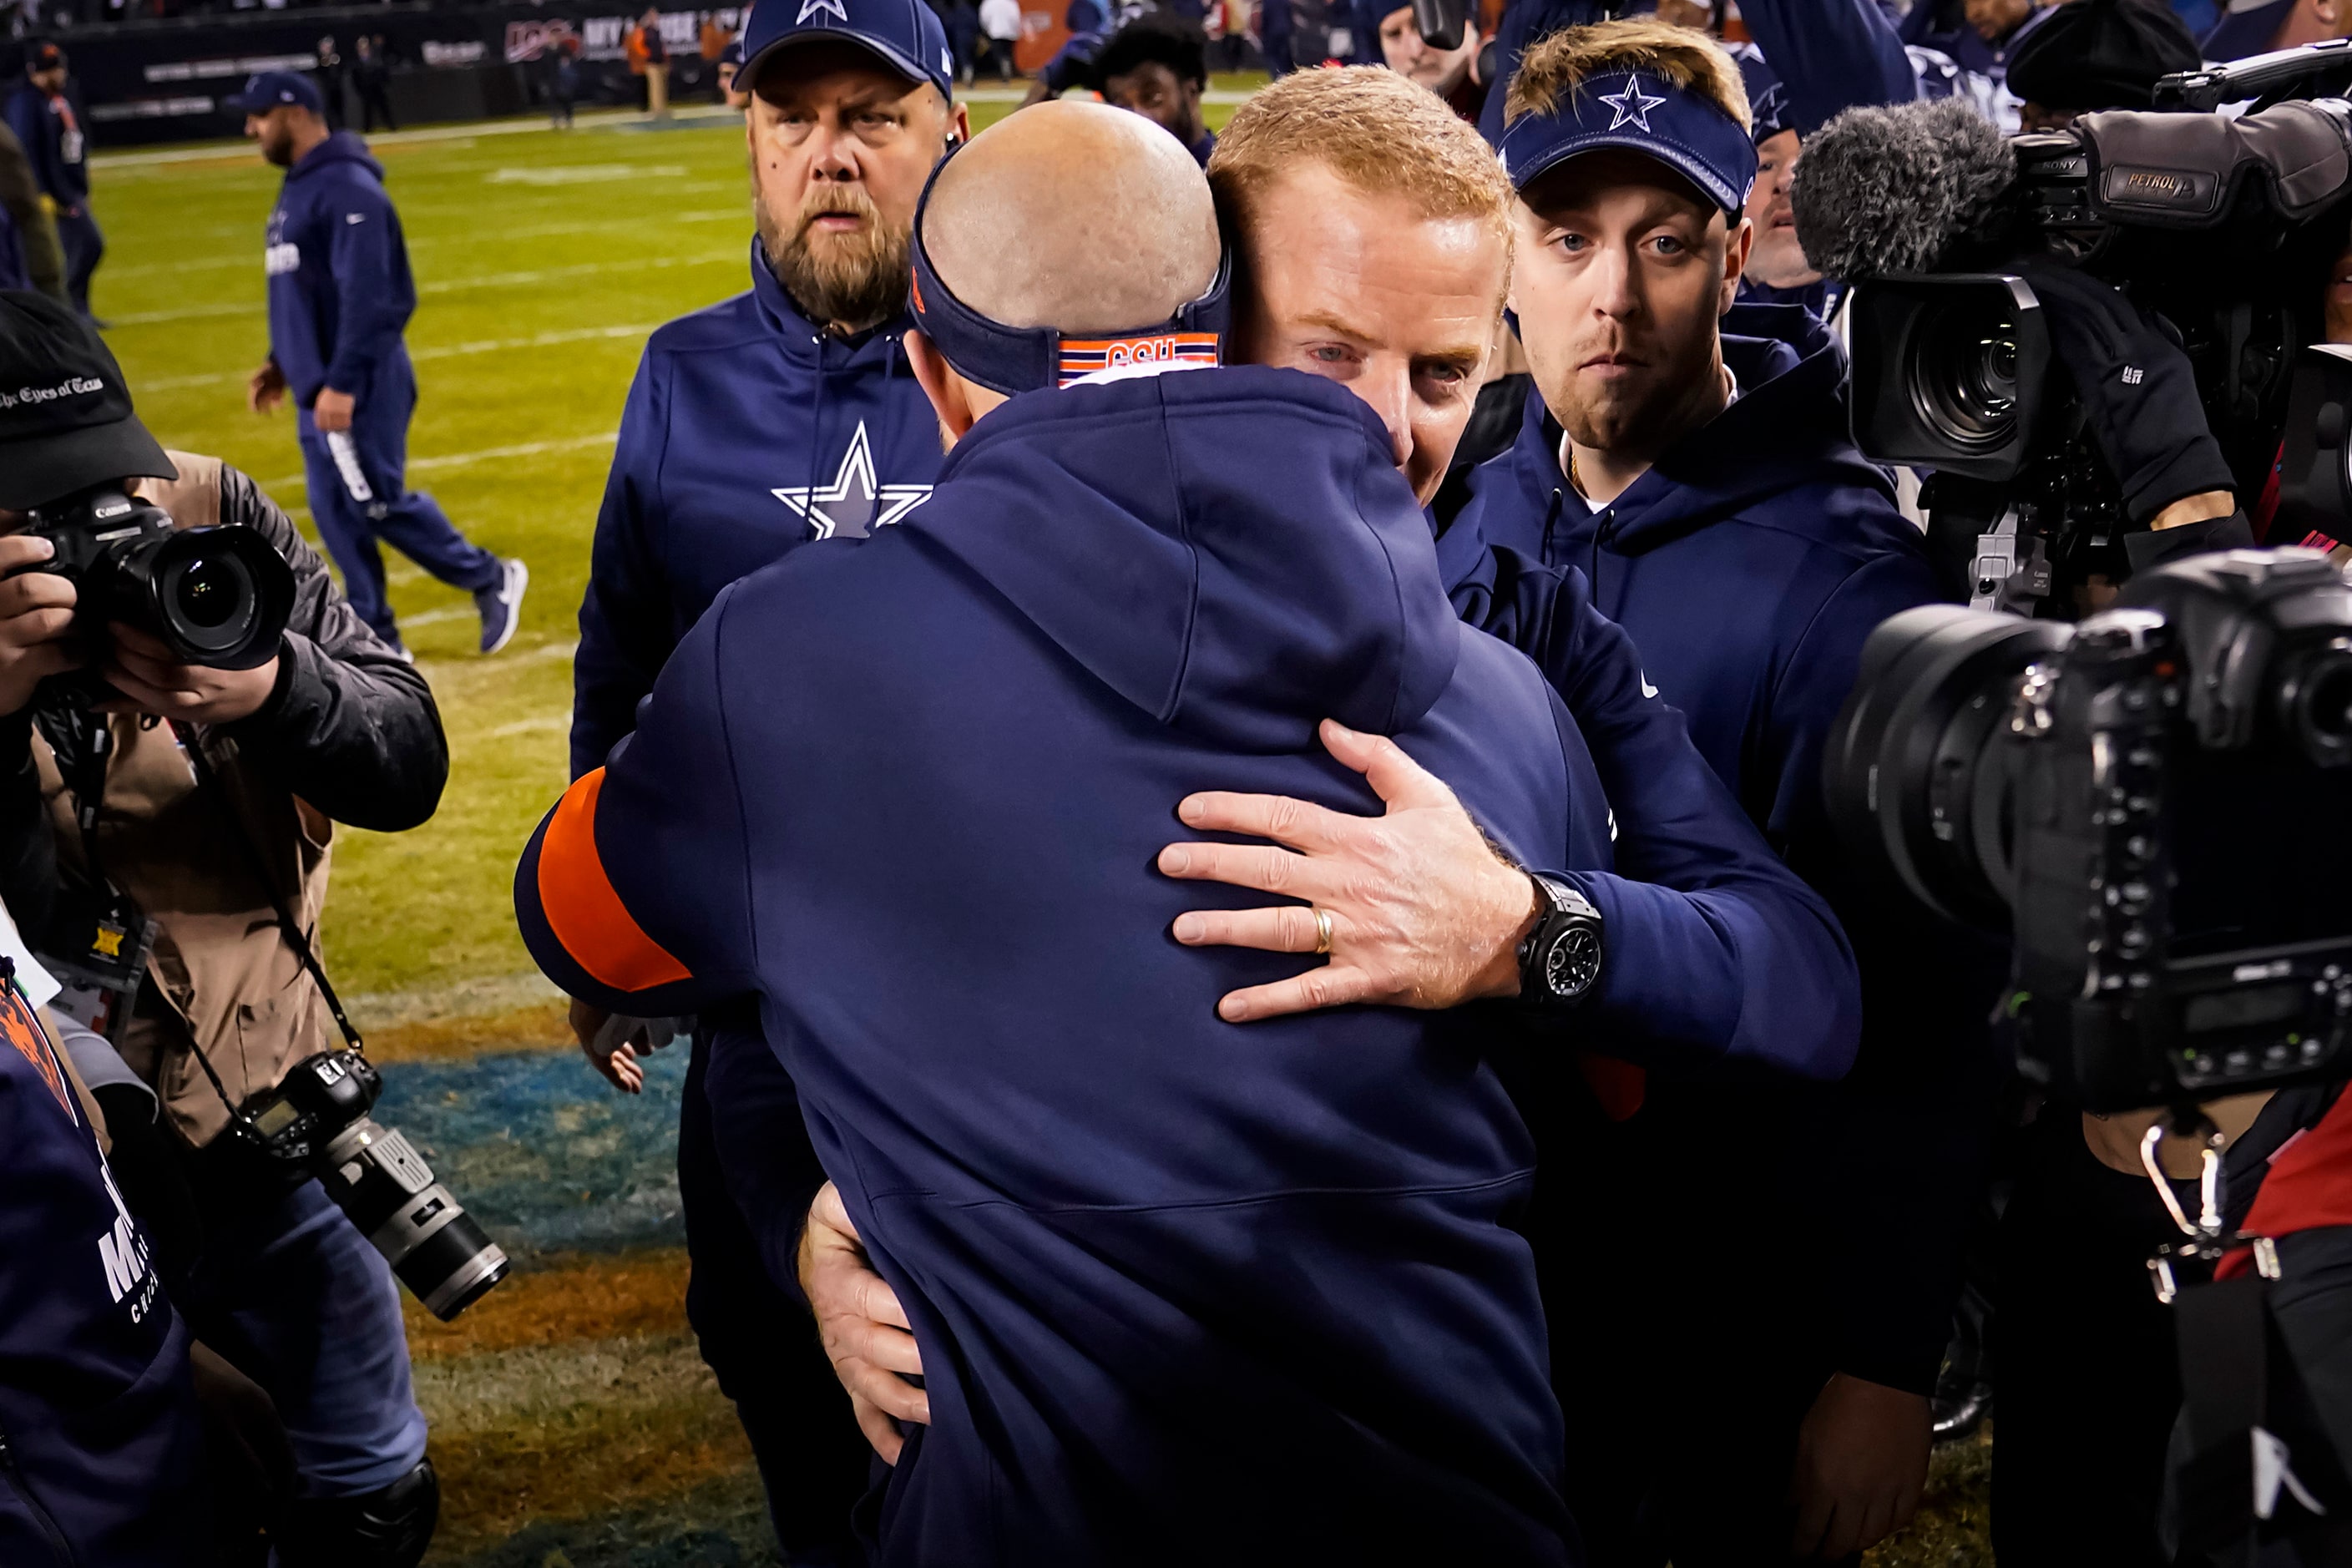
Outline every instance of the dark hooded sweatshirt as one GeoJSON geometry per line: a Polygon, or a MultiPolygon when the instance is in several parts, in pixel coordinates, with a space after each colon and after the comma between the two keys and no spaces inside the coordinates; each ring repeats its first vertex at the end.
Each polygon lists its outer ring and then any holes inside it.
{"type": "Polygon", "coordinates": [[[355,133],[338,131],[290,167],[267,224],[265,258],[272,353],[298,405],[308,409],[323,387],[354,395],[365,411],[374,376],[390,367],[413,377],[401,335],[416,305],[416,294],[398,216],[383,186],[382,169],[355,133]]]}
{"type": "MultiPolygon", "coordinates": [[[[1570,870],[1618,932],[1707,924],[1694,900],[1609,875],[1605,805],[1577,728],[1526,658],[1459,624],[1444,597],[1426,528],[1376,418],[1346,389],[1290,372],[1242,367],[1015,398],[959,443],[929,502],[856,549],[814,546],[730,588],[669,659],[635,734],[570,791],[532,840],[517,876],[518,913],[534,957],[572,994],[642,1015],[757,1003],[760,1028],[793,1076],[811,1134],[878,1268],[912,1316],[934,1415],[891,1475],[878,1522],[883,1563],[1114,1563],[1473,1557],[1497,1563],[1572,1560],[1534,1265],[1508,1222],[1527,1196],[1533,1151],[1483,1050],[1493,1031],[1483,1016],[1352,1007],[1234,1028],[1214,1016],[1220,994],[1297,972],[1296,958],[1152,939],[1186,908],[1255,906],[1263,894],[1159,878],[1151,858],[1176,830],[1171,803],[1203,786],[1288,794],[1360,814],[1378,801],[1315,742],[1322,716],[1395,736],[1524,862],[1570,870]]],[[[1664,963],[1616,965],[1599,1006],[1686,1013],[1690,973],[1664,963]]]]}
{"type": "Polygon", "coordinates": [[[1679,443],[1612,503],[1594,512],[1566,482],[1558,456],[1561,431],[1539,399],[1531,400],[1520,441],[1477,473],[1475,496],[1440,542],[1441,563],[1457,604],[1496,593],[1497,563],[1515,552],[1589,574],[1597,607],[1634,638],[1649,680],[1688,717],[1693,741],[1770,841],[1831,901],[1853,939],[1863,976],[1864,1040],[1853,1079],[1826,1089],[1710,1069],[1653,1080],[1646,1132],[1657,1165],[1692,1204],[1721,1211],[1709,1194],[1728,1172],[1743,1184],[1767,1183],[1803,1238],[1803,1277],[1820,1286],[1821,1352],[1832,1366],[1876,1383],[1926,1392],[1937,1373],[1958,1281],[1957,1241],[1979,1180],[1991,1071],[1985,1024],[2001,978],[1999,952],[1951,928],[1932,927],[1901,900],[1861,885],[1833,838],[1820,785],[1823,741],[1854,679],[1864,639],[1886,616],[1941,597],[1916,531],[1896,510],[1891,482],[1853,447],[1847,434],[1844,357],[1825,327],[1797,307],[1738,305],[1726,317],[1723,353],[1741,394],[1719,416],[1679,443]]]}
{"type": "Polygon", "coordinates": [[[79,1100],[49,1041],[19,994],[0,995],[0,1563],[14,1568],[179,1568],[211,1562],[211,1529],[204,1489],[203,1430],[189,1372],[188,1332],[163,1292],[145,1238],[123,1205],[79,1100]]]}

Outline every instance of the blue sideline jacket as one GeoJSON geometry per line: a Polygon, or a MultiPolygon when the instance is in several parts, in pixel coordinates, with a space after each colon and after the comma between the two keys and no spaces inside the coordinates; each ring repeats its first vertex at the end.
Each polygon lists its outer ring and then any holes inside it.
{"type": "Polygon", "coordinates": [[[751,290],[665,325],[650,338],[628,396],[594,537],[591,579],[581,612],[571,753],[573,777],[601,765],[614,743],[634,728],[635,711],[677,643],[728,584],[816,538],[857,538],[920,507],[942,462],[937,417],[908,368],[901,340],[912,322],[905,315],[848,341],[831,336],[802,314],[752,243],[751,290]]]}
{"type": "Polygon", "coordinates": [[[0,996],[0,1563],[14,1568],[159,1568],[210,1562],[211,1529],[203,1496],[201,1430],[188,1365],[188,1334],[162,1289],[144,1238],[121,1202],[74,1090],[44,1033],[16,996],[0,996]]]}
{"type": "Polygon", "coordinates": [[[289,170],[267,225],[265,259],[272,353],[299,407],[309,408],[323,387],[362,397],[380,366],[407,359],[402,334],[415,308],[416,295],[399,218],[383,184],[383,172],[358,134],[337,131],[289,170]]]}
{"type": "Polygon", "coordinates": [[[86,138],[79,111],[70,95],[54,99],[28,81],[19,81],[7,101],[5,112],[9,125],[24,146],[40,189],[61,207],[79,207],[87,199],[89,188],[86,138]]]}
{"type": "Polygon", "coordinates": [[[1573,1561],[1559,1474],[1561,1436],[1530,1252],[1505,1223],[1528,1193],[1533,1152],[1464,1016],[1359,1008],[1241,1028],[1215,1017],[1223,992],[1297,970],[1294,957],[1176,945],[1168,923],[1219,892],[1153,870],[1181,796],[1202,786],[1285,791],[1360,812],[1377,803],[1314,739],[1321,716],[1393,734],[1451,781],[1499,841],[1536,864],[1605,861],[1605,837],[1570,842],[1599,788],[1573,725],[1524,658],[1460,626],[1443,595],[1425,525],[1374,415],[1347,390],[1294,372],[1247,368],[1181,373],[1020,397],[989,415],[951,453],[931,502],[858,548],[807,550],[730,588],[672,655],[633,736],[569,792],[534,837],[517,876],[519,915],[535,958],[568,992],[634,1012],[698,1010],[748,994],[794,1081],[819,1154],[921,1343],[934,1423],[911,1436],[878,1507],[879,1563],[1132,1563],[1464,1556],[1508,1564],[1573,1561]]]}
{"type": "MultiPolygon", "coordinates": [[[[1785,1145],[1762,1163],[1791,1185],[1783,1197],[1846,1250],[1826,1267],[1841,1369],[1886,1385],[1927,1390],[1947,1338],[1958,1233],[1974,1187],[1990,1070],[1985,1022],[2000,981],[2000,954],[1981,942],[1925,920],[1853,877],[1827,819],[1819,780],[1826,735],[1855,677],[1863,640],[1886,616],[1940,597],[1916,530],[1896,511],[1889,480],[1852,446],[1846,426],[1843,357],[1827,329],[1799,307],[1740,304],[1725,318],[1724,353],[1742,395],[1596,514],[1565,483],[1558,456],[1560,429],[1537,397],[1516,447],[1477,471],[1474,496],[1440,543],[1441,561],[1457,602],[1478,592],[1496,546],[1588,575],[1597,606],[1634,639],[1650,681],[1688,717],[1693,741],[1778,851],[1829,900],[1851,936],[1863,983],[1862,1042],[1853,1082],[1828,1091],[1696,1075],[1665,1089],[1661,1117],[1687,1109],[1691,1127],[1779,1123],[1785,1145]],[[1759,1096],[1778,1096],[1778,1112],[1767,1117],[1759,1096]]],[[[1556,592],[1538,573],[1518,593],[1556,592]]],[[[1737,1158],[1729,1146],[1698,1158],[1737,1158]]]]}

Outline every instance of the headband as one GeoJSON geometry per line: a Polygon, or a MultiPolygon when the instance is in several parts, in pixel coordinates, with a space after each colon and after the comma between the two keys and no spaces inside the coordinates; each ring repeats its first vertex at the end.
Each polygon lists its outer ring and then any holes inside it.
{"type": "Polygon", "coordinates": [[[1663,161],[1692,180],[1708,198],[1736,220],[1758,170],[1758,157],[1748,132],[1717,103],[1655,74],[1620,69],[1585,79],[1563,94],[1549,112],[1523,114],[1507,126],[1497,148],[1506,174],[1520,191],[1545,172],[1576,155],[1604,147],[1624,147],[1663,161]]]}
{"type": "Polygon", "coordinates": [[[992,321],[956,298],[940,280],[929,261],[923,237],[923,216],[939,173],[957,150],[951,148],[933,171],[918,208],[913,233],[910,302],[916,324],[958,373],[977,384],[1008,395],[1047,388],[1059,388],[1092,373],[1139,364],[1168,363],[1215,366],[1221,363],[1222,335],[1227,324],[1231,254],[1224,251],[1208,291],[1178,310],[1169,321],[1110,334],[1072,338],[1051,327],[1015,328],[992,321]]]}

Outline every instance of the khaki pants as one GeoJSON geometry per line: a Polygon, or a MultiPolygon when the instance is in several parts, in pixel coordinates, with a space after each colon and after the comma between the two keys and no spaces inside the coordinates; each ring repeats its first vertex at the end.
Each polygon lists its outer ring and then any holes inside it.
{"type": "Polygon", "coordinates": [[[647,109],[656,119],[667,119],[668,115],[668,65],[665,63],[648,64],[646,71],[647,109]]]}

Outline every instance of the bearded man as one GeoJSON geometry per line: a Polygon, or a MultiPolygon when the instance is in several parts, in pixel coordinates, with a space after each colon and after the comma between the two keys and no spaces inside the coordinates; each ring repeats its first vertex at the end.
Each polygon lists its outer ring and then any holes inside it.
{"type": "MultiPolygon", "coordinates": [[[[726,585],[812,540],[861,537],[922,505],[942,460],[938,423],[903,351],[913,213],[933,164],[968,129],[952,99],[951,56],[932,8],[882,0],[840,0],[821,7],[768,6],[751,14],[736,85],[751,93],[745,121],[756,226],[749,291],[664,325],[650,338],[626,404],[594,538],[591,579],[581,612],[570,760],[575,776],[602,766],[679,640],[726,585]]],[[[721,1176],[703,1083],[709,1038],[698,1029],[685,1084],[678,1160],[692,1271],[687,1306],[706,1357],[741,1415],[762,1468],[778,1531],[794,1562],[824,1562],[864,1482],[865,1454],[847,1405],[808,1333],[779,1329],[802,1310],[777,1291],[721,1176]]],[[[572,1022],[592,1061],[623,1091],[642,1088],[641,1049],[664,1044],[670,1032],[576,1006],[572,1022]]]]}

